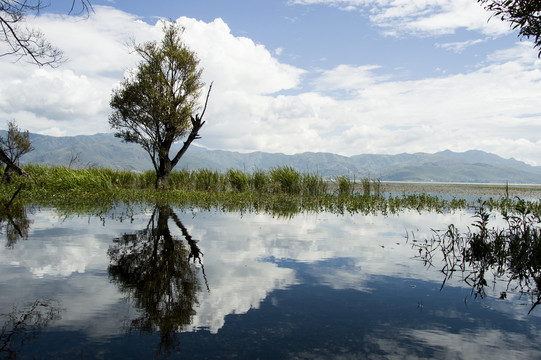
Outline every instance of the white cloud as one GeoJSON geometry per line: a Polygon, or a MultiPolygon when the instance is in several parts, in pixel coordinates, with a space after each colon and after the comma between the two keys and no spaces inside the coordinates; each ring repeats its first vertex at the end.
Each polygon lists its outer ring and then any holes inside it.
{"type": "MultiPolygon", "coordinates": [[[[431,229],[445,229],[447,224],[455,224],[461,232],[474,220],[471,213],[460,211],[445,214],[426,212],[406,211],[390,216],[356,214],[344,216],[328,213],[306,213],[285,219],[254,213],[218,213],[194,210],[185,214],[177,212],[193,239],[199,240],[198,245],[204,255],[202,260],[210,291],[205,290],[204,280],[200,278],[202,289],[197,295],[198,305],[190,329],[207,329],[215,334],[223,326],[228,314],[243,314],[258,307],[274,291],[288,288],[300,283],[300,277],[294,266],[280,265],[281,261],[309,264],[305,269],[314,283],[336,289],[352,289],[369,292],[376,276],[432,282],[438,288],[443,276],[436,268],[427,271],[423,262],[413,260],[416,251],[404,240],[405,232],[413,232],[418,240],[430,239],[433,234],[431,229]]],[[[147,227],[150,213],[136,213],[131,221],[119,221],[108,217],[104,227],[101,218],[81,216],[60,217],[51,210],[42,210],[30,215],[32,222],[28,241],[21,240],[12,248],[0,247],[0,268],[5,269],[2,280],[7,288],[0,298],[0,305],[5,306],[15,300],[53,297],[62,302],[62,319],[54,325],[80,330],[95,337],[108,338],[119,333],[123,328],[118,326],[138,314],[127,306],[133,302],[122,300],[126,295],[106,276],[110,260],[106,253],[115,237],[147,227]]],[[[510,299],[497,310],[513,317],[526,316],[524,307],[516,305],[524,300],[510,299]]],[[[469,289],[459,275],[447,281],[447,286],[469,289]]],[[[431,343],[425,333],[411,333],[406,329],[404,335],[431,343]]],[[[506,288],[507,282],[500,282],[492,289],[487,289],[488,295],[497,298],[499,287],[506,288]]],[[[171,235],[183,238],[181,230],[170,224],[171,235]]],[[[434,252],[433,263],[437,266],[441,260],[441,254],[434,252]]],[[[500,217],[490,221],[495,226],[503,226],[500,217]]],[[[493,304],[488,298],[485,303],[493,304]]]]}
{"type": "MultiPolygon", "coordinates": [[[[530,340],[529,336],[517,332],[486,328],[482,326],[456,332],[437,329],[397,329],[397,334],[393,337],[385,337],[374,334],[367,337],[366,341],[373,343],[383,352],[385,358],[409,358],[414,359],[418,358],[411,343],[423,348],[430,348],[433,352],[431,356],[435,358],[448,359],[459,359],[470,358],[474,353],[477,358],[504,359],[525,359],[536,358],[541,355],[535,343],[530,340]]],[[[441,316],[449,317],[454,314],[446,313],[441,316]]],[[[537,335],[537,331],[533,330],[533,334],[537,335]]],[[[472,321],[470,318],[464,321],[472,321]]]]}
{"type": "Polygon", "coordinates": [[[346,90],[357,90],[371,86],[385,79],[387,77],[379,77],[374,74],[374,70],[379,70],[380,66],[372,65],[367,65],[354,67],[350,65],[339,65],[333,69],[322,71],[315,85],[315,90],[319,91],[346,90]]]}
{"type": "MultiPolygon", "coordinates": [[[[42,134],[71,135],[109,131],[107,120],[110,110],[108,105],[112,88],[121,80],[125,71],[133,67],[138,58],[129,54],[127,43],[132,40],[139,42],[161,38],[161,24],[158,20],[154,25],[147,24],[130,15],[112,8],[95,6],[96,13],[87,19],[45,14],[35,19],[36,26],[43,30],[49,40],[63,50],[70,60],[59,69],[37,68],[25,63],[3,64],[1,71],[3,80],[0,86],[0,120],[16,120],[21,127],[42,134]]],[[[220,101],[227,102],[237,96],[244,97],[275,92],[296,87],[303,70],[279,63],[264,46],[256,44],[247,38],[233,36],[228,27],[221,19],[206,23],[186,18],[181,18],[177,21],[186,27],[185,40],[200,56],[206,82],[215,81],[211,102],[218,105],[213,109],[220,109],[220,101]]]]}
{"type": "Polygon", "coordinates": [[[488,38],[484,38],[486,39],[478,39],[458,42],[442,43],[437,43],[434,45],[438,48],[440,48],[451,51],[458,54],[461,53],[467,48],[480,43],[484,42],[488,40],[488,38]]]}
{"type": "Polygon", "coordinates": [[[498,19],[487,21],[491,14],[484,10],[482,6],[475,1],[469,0],[435,0],[431,1],[423,0],[291,0],[289,4],[308,5],[323,4],[349,11],[356,9],[365,13],[374,24],[383,28],[388,35],[399,36],[404,33],[425,34],[446,34],[453,33],[460,28],[479,31],[485,34],[497,35],[509,32],[509,26],[498,19]]]}
{"type": "Polygon", "coordinates": [[[181,17],[176,21],[186,27],[185,38],[186,44],[197,53],[201,60],[201,64],[204,69],[204,76],[207,82],[216,81],[216,93],[233,91],[256,95],[269,94],[298,86],[299,80],[304,71],[289,65],[281,63],[272,56],[271,52],[262,45],[254,43],[251,39],[244,37],[237,37],[232,35],[229,28],[222,19],[216,19],[212,22],[208,23],[185,17],[181,17]]]}
{"type": "MultiPolygon", "coordinates": [[[[177,21],[186,27],[185,40],[200,57],[206,83],[214,82],[201,139],[198,144],[210,148],[243,151],[260,151],[291,153],[319,151],[351,155],[365,153],[433,152],[448,149],[459,151],[478,149],[540,165],[539,154],[541,150],[541,116],[538,105],[541,88],[540,62],[531,43],[523,42],[492,54],[469,72],[412,81],[398,81],[391,75],[393,71],[378,64],[338,65],[333,68],[308,71],[280,62],[270,50],[248,38],[235,36],[223,20],[217,19],[208,23],[183,17],[177,21]]],[[[108,120],[111,89],[122,79],[124,72],[134,66],[137,58],[129,54],[125,44],[130,38],[140,42],[161,37],[161,23],[148,25],[131,15],[108,7],[96,7],[96,12],[87,20],[77,20],[69,17],[44,14],[35,20],[51,41],[63,49],[71,60],[58,69],[38,68],[21,63],[2,63],[0,70],[0,127],[10,120],[16,120],[20,127],[33,132],[52,135],[76,135],[110,131],[108,120]]],[[[419,1],[409,2],[389,1],[382,4],[388,8],[385,17],[389,19],[393,16],[392,9],[403,9],[408,13],[430,13],[431,7],[419,1]]],[[[441,8],[457,9],[446,1],[433,3],[441,8]]],[[[357,6],[373,3],[365,1],[350,1],[348,5],[357,6]]],[[[469,44],[456,42],[452,47],[456,49],[469,44]]]]}
{"type": "Polygon", "coordinates": [[[244,102],[236,98],[235,104],[214,116],[221,123],[207,132],[203,141],[216,147],[241,150],[258,150],[291,153],[307,151],[326,151],[349,155],[365,153],[433,152],[448,149],[456,151],[479,149],[537,164],[541,134],[540,117],[537,100],[541,91],[541,73],[535,52],[528,43],[519,43],[512,49],[494,54],[476,70],[468,73],[411,81],[397,81],[379,74],[386,69],[371,65],[357,66],[341,65],[329,70],[321,71],[313,82],[313,90],[296,95],[271,97],[246,97],[244,102]]]}

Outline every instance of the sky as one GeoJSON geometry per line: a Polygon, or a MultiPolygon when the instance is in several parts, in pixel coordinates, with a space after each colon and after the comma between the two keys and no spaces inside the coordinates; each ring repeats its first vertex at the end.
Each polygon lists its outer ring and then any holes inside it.
{"type": "Polygon", "coordinates": [[[185,26],[183,40],[199,57],[205,84],[201,104],[211,81],[213,86],[199,139],[193,145],[214,149],[244,152],[262,151],[276,153],[328,152],[348,156],[360,154],[391,154],[425,152],[481,150],[541,167],[541,62],[532,42],[517,37],[517,32],[485,10],[474,0],[203,0],[194,1],[162,0],[157,1],[91,0],[93,11],[87,16],[69,13],[71,1],[52,0],[50,6],[38,15],[27,17],[27,25],[41,30],[50,42],[64,51],[68,61],[57,68],[40,67],[5,56],[0,58],[0,129],[7,129],[7,121],[15,121],[20,128],[44,135],[65,136],[113,132],[108,121],[111,110],[109,103],[112,91],[139,61],[127,45],[132,39],[139,43],[161,39],[162,33],[161,18],[185,26]]]}

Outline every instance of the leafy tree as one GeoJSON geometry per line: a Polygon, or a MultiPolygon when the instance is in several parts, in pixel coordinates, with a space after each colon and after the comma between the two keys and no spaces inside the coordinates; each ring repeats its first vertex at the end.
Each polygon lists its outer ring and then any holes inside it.
{"type": "Polygon", "coordinates": [[[110,104],[114,111],[109,118],[110,126],[118,131],[114,134],[125,141],[140,144],[150,157],[157,175],[156,188],[167,187],[170,173],[193,141],[199,138],[199,131],[205,122],[201,120],[205,112],[212,85],[209,88],[202,114],[193,116],[198,107],[198,101],[203,84],[200,79],[202,72],[198,67],[199,61],[195,53],[182,42],[181,36],[184,29],[173,23],[164,23],[164,36],[161,43],[151,41],[135,47],[135,51],[142,59],[133,73],[125,78],[119,87],[113,91],[110,104]],[[171,145],[188,135],[182,147],[172,159],[169,156],[171,145]]]}
{"type": "MultiPolygon", "coordinates": [[[[0,57],[10,55],[15,56],[18,60],[25,57],[29,57],[31,62],[40,66],[46,65],[55,66],[63,61],[63,52],[47,41],[43,33],[39,30],[23,26],[25,18],[31,14],[39,14],[49,4],[38,0],[0,0],[0,42],[5,44],[6,48],[0,49],[0,57]]],[[[71,6],[69,13],[88,13],[92,8],[89,0],[73,0],[71,6]]]]}
{"type": "Polygon", "coordinates": [[[500,17],[502,21],[511,22],[511,29],[519,29],[519,36],[534,39],[534,47],[538,48],[539,50],[538,56],[541,56],[541,1],[537,0],[476,0],[480,3],[484,5],[485,9],[494,13],[493,16],[500,17]]]}
{"type": "Polygon", "coordinates": [[[161,340],[158,349],[158,355],[169,355],[171,351],[178,350],[180,345],[177,333],[190,326],[197,307],[197,295],[201,288],[198,274],[200,269],[205,274],[201,258],[202,254],[197,244],[169,205],[156,205],[146,228],[134,233],[127,233],[113,240],[115,244],[107,250],[111,261],[108,271],[113,283],[117,284],[121,292],[125,293],[139,311],[140,316],[130,321],[130,329],[139,330],[143,333],[153,334],[158,328],[161,340]],[[186,241],[172,234],[168,224],[170,219],[179,227],[186,241]],[[197,260],[201,268],[194,265],[197,260]]]}
{"type": "Polygon", "coordinates": [[[6,138],[0,138],[0,161],[5,163],[6,167],[3,174],[3,180],[8,183],[11,181],[13,170],[23,175],[24,171],[20,168],[19,163],[21,156],[35,149],[32,146],[28,131],[21,131],[17,125],[13,122],[8,122],[8,129],[6,138]]]}

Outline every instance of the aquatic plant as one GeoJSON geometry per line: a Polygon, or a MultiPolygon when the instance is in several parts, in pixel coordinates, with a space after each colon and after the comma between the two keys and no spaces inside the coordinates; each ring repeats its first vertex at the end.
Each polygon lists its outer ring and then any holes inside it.
{"type": "MultiPolygon", "coordinates": [[[[344,176],[333,181],[329,181],[314,173],[301,174],[292,167],[279,167],[268,170],[257,169],[250,173],[237,170],[229,170],[224,173],[209,169],[173,171],[170,176],[170,188],[157,191],[155,187],[156,174],[152,171],[140,173],[124,170],[116,170],[99,168],[77,169],[39,165],[29,165],[25,167],[31,178],[16,176],[10,185],[4,184],[0,193],[0,204],[7,204],[18,189],[22,189],[13,202],[22,205],[52,206],[61,209],[79,209],[92,212],[105,212],[119,204],[155,203],[156,201],[181,206],[202,206],[206,208],[229,209],[244,211],[270,211],[274,209],[302,211],[329,211],[341,214],[350,213],[396,213],[406,209],[421,211],[444,211],[467,208],[474,205],[461,198],[448,199],[423,193],[382,194],[380,180],[362,179],[361,183],[367,184],[362,191],[356,191],[355,182],[344,176]]],[[[488,199],[483,206],[490,210],[496,209],[513,212],[518,199],[514,198],[488,199]]],[[[541,204],[537,201],[528,201],[523,204],[533,214],[541,214],[541,204]]]]}
{"type": "Polygon", "coordinates": [[[282,192],[290,194],[296,194],[300,193],[301,189],[301,175],[297,170],[290,166],[280,166],[270,170],[270,178],[275,192],[282,192]]]}
{"type": "Polygon", "coordinates": [[[218,171],[209,169],[202,169],[197,171],[192,174],[194,186],[194,190],[205,191],[220,191],[224,189],[224,182],[221,175],[218,171]]]}
{"type": "Polygon", "coordinates": [[[263,170],[259,169],[255,169],[252,174],[250,178],[250,186],[251,190],[259,194],[260,194],[268,190],[268,188],[270,181],[268,174],[263,170]]]}
{"type": "Polygon", "coordinates": [[[244,172],[237,169],[229,169],[226,174],[227,181],[229,182],[230,188],[234,191],[238,192],[242,192],[247,191],[250,187],[250,176],[244,172]]]}
{"type": "Polygon", "coordinates": [[[337,184],[338,188],[338,194],[342,195],[346,195],[353,194],[354,189],[355,185],[354,182],[351,181],[349,177],[345,176],[341,175],[343,176],[340,176],[335,180],[337,184]]]}
{"type": "Polygon", "coordinates": [[[540,218],[532,212],[524,200],[518,200],[514,206],[514,211],[511,213],[504,210],[502,215],[507,225],[502,229],[494,228],[489,225],[491,213],[484,207],[480,205],[475,214],[475,220],[472,224],[472,229],[462,234],[454,224],[450,224],[445,232],[435,231],[433,237],[422,242],[414,241],[412,246],[419,251],[418,258],[428,266],[438,266],[433,262],[439,252],[443,265],[441,271],[444,275],[442,287],[457,273],[461,273],[463,281],[472,287],[472,294],[476,296],[485,297],[488,284],[487,276],[491,274],[494,280],[504,280],[508,283],[506,290],[500,293],[500,299],[506,299],[508,291],[517,291],[530,297],[532,302],[529,314],[541,301],[541,235],[540,218]]]}
{"type": "Polygon", "coordinates": [[[313,173],[307,173],[302,175],[301,181],[303,193],[309,195],[319,195],[327,193],[328,187],[327,182],[324,178],[317,174],[313,173]]]}

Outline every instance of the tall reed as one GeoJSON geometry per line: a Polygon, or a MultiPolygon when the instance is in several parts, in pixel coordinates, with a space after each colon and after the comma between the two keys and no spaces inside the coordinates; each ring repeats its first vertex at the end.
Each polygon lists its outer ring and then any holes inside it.
{"type": "Polygon", "coordinates": [[[353,194],[354,188],[354,182],[351,181],[349,177],[345,176],[339,176],[336,180],[336,181],[338,188],[338,194],[341,195],[349,195],[353,194]]]}
{"type": "Polygon", "coordinates": [[[250,186],[251,190],[259,194],[261,194],[268,191],[268,189],[270,181],[268,174],[263,170],[259,169],[255,169],[252,174],[251,178],[250,179],[250,186]]]}
{"type": "Polygon", "coordinates": [[[239,192],[244,192],[250,189],[250,176],[244,172],[237,169],[229,169],[226,174],[226,178],[229,183],[230,188],[234,191],[239,192]]]}
{"type": "Polygon", "coordinates": [[[297,170],[290,166],[279,166],[270,170],[270,178],[274,187],[274,191],[281,192],[291,194],[296,194],[300,193],[301,189],[301,175],[297,170]]]}

